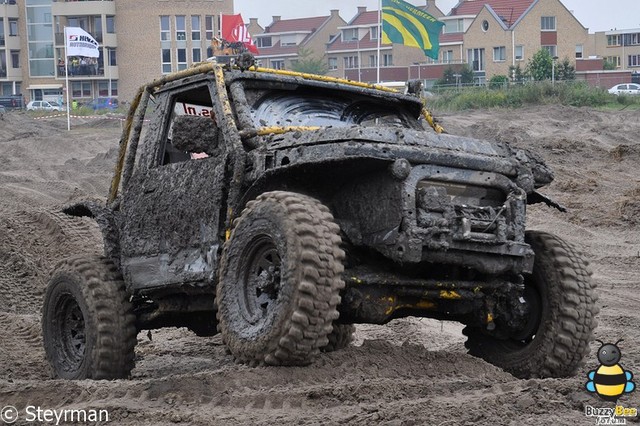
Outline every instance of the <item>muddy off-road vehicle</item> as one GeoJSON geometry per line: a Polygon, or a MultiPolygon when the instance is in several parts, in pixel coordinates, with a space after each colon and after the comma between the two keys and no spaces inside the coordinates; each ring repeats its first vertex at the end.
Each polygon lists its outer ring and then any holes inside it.
{"type": "Polygon", "coordinates": [[[257,68],[239,69],[207,63],[148,84],[134,98],[120,144],[120,155],[107,204],[87,202],[66,207],[65,214],[95,218],[104,237],[104,257],[75,257],[60,264],[53,273],[44,299],[43,322],[45,351],[57,377],[107,379],[127,377],[134,366],[134,349],[138,331],[171,326],[187,327],[200,336],[219,334],[236,360],[252,365],[305,365],[321,351],[337,350],[351,343],[354,323],[382,324],[408,315],[463,322],[468,351],[520,377],[569,376],[580,366],[595,327],[596,298],[587,263],[571,245],[548,233],[525,230],[526,205],[541,202],[562,208],[537,191],[554,177],[538,155],[504,144],[445,134],[418,97],[374,86],[326,77],[257,68]]]}

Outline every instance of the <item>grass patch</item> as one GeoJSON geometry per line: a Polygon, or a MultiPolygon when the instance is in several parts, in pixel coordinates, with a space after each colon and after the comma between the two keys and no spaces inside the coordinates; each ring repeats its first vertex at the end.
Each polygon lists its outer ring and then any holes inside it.
{"type": "Polygon", "coordinates": [[[584,82],[564,82],[553,85],[549,81],[510,86],[504,89],[492,89],[484,87],[474,87],[459,89],[446,89],[436,92],[436,96],[428,99],[428,106],[434,110],[447,111],[456,111],[472,109],[518,107],[527,105],[550,104],[559,104],[580,107],[584,106],[605,108],[610,105],[616,105],[620,108],[631,109],[640,108],[640,97],[611,95],[606,90],[592,87],[584,82]]]}

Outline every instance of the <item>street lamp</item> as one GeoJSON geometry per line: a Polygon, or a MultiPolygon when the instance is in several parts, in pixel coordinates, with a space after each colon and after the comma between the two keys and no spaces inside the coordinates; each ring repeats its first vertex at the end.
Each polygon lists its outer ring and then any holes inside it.
{"type": "Polygon", "coordinates": [[[558,56],[553,56],[552,61],[552,85],[555,85],[555,65],[558,58],[558,56]]]}

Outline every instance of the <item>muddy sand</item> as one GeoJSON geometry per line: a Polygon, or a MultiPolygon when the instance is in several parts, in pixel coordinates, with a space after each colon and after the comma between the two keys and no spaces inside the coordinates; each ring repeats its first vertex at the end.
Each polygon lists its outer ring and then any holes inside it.
{"type": "MultiPolygon", "coordinates": [[[[90,219],[69,219],[56,211],[67,202],[86,198],[105,199],[116,155],[121,122],[107,119],[75,119],[70,133],[63,117],[37,121],[22,113],[8,113],[0,124],[0,356],[0,406],[15,405],[24,417],[25,406],[38,406],[44,409],[108,409],[110,424],[153,425],[176,424],[266,424],[513,425],[595,425],[597,419],[585,417],[584,406],[611,406],[584,391],[587,370],[597,367],[595,342],[585,368],[573,379],[520,380],[483,361],[466,354],[460,324],[421,319],[396,320],[385,326],[358,325],[355,345],[338,352],[321,355],[312,366],[301,368],[252,368],[234,363],[217,337],[199,338],[186,329],[166,329],[138,335],[135,368],[129,381],[52,381],[44,356],[40,326],[41,301],[49,272],[59,260],[75,254],[100,250],[100,235],[90,219]]],[[[439,116],[450,133],[495,139],[538,150],[555,169],[556,181],[544,192],[570,209],[564,214],[539,204],[529,209],[529,227],[559,234],[574,244],[590,258],[600,296],[600,315],[596,338],[610,342],[623,338],[621,365],[640,376],[640,122],[637,112],[609,112],[553,106],[520,109],[472,112],[439,116]]],[[[640,407],[640,391],[620,399],[626,407],[640,407]]]]}

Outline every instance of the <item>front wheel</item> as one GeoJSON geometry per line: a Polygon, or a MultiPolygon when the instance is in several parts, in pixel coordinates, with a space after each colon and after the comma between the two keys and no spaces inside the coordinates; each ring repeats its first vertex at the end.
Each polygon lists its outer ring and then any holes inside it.
{"type": "Polygon", "coordinates": [[[541,377],[566,377],[574,375],[589,352],[589,343],[593,338],[593,331],[598,323],[595,317],[599,310],[595,303],[597,298],[588,263],[571,245],[554,235],[536,231],[529,231],[524,238],[536,253],[532,274],[525,276],[525,290],[523,295],[530,308],[528,321],[521,331],[509,339],[499,339],[488,335],[480,328],[468,326],[462,332],[469,337],[465,344],[470,354],[480,357],[520,378],[541,377]]]}
{"type": "Polygon", "coordinates": [[[135,325],[135,316],[123,281],[117,269],[110,260],[100,257],[79,257],[65,260],[58,265],[51,278],[44,299],[42,323],[45,353],[56,377],[66,379],[116,379],[128,377],[134,366],[134,350],[137,332],[135,325]]]}
{"type": "Polygon", "coordinates": [[[344,253],[340,248],[339,228],[327,207],[311,197],[289,192],[276,191],[263,194],[248,204],[237,221],[223,252],[216,298],[219,329],[224,342],[238,361],[252,365],[307,365],[324,345],[328,344],[327,336],[332,330],[332,322],[340,316],[336,308],[340,301],[339,291],[345,286],[342,277],[344,253]]]}

